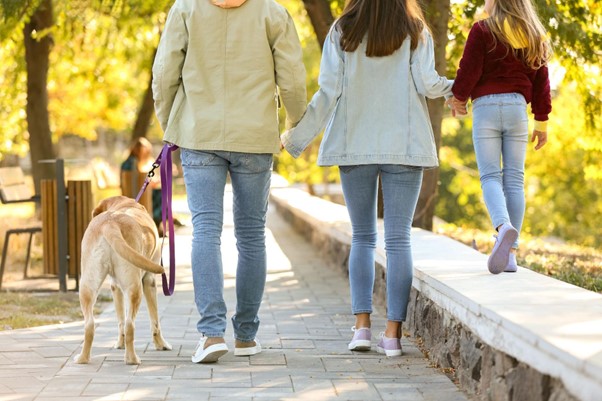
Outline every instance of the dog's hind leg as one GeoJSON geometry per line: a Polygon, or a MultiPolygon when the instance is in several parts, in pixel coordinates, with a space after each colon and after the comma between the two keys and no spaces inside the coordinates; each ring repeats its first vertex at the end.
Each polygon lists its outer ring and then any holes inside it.
{"type": "Polygon", "coordinates": [[[80,283],[79,295],[80,303],[84,319],[84,330],[85,328],[84,342],[81,353],[75,357],[75,362],[79,364],[85,364],[89,363],[92,343],[94,338],[95,327],[93,309],[96,300],[97,294],[96,290],[87,285],[84,281],[80,283]]]}
{"type": "Polygon", "coordinates": [[[150,321],[150,326],[153,340],[156,350],[171,350],[172,348],[170,344],[163,338],[158,317],[156,286],[155,276],[151,273],[146,273],[144,276],[142,281],[144,294],[146,300],[150,321]]]}
{"type": "Polygon", "coordinates": [[[121,349],[125,349],[125,307],[123,291],[113,282],[111,284],[111,289],[113,296],[116,314],[118,322],[118,337],[114,348],[121,349]]]}
{"type": "Polygon", "coordinates": [[[140,360],[136,354],[134,346],[135,324],[135,319],[141,303],[142,291],[142,286],[140,282],[138,282],[123,290],[130,302],[125,323],[125,363],[131,365],[140,364],[140,360]]]}

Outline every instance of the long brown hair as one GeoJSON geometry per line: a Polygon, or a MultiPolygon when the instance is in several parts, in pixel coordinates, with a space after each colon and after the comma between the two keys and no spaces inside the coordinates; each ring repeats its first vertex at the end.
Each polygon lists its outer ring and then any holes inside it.
{"type": "Polygon", "coordinates": [[[400,48],[405,38],[409,35],[411,39],[411,48],[416,49],[422,31],[426,25],[423,14],[416,0],[349,0],[341,16],[336,24],[341,33],[340,44],[342,49],[347,52],[354,52],[367,34],[366,56],[371,57],[380,57],[390,55],[400,48]]]}
{"type": "Polygon", "coordinates": [[[508,48],[512,48],[510,41],[505,32],[504,25],[505,21],[513,32],[519,32],[526,42],[524,49],[513,49],[516,57],[523,61],[527,66],[533,69],[537,69],[546,64],[551,54],[551,46],[545,30],[530,0],[494,0],[490,17],[485,22],[495,38],[505,44],[508,48]]]}

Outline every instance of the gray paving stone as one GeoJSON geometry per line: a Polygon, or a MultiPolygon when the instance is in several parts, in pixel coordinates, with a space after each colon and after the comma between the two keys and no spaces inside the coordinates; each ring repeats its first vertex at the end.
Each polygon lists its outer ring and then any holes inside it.
{"type": "MultiPolygon", "coordinates": [[[[258,337],[265,351],[253,357],[236,357],[230,352],[213,365],[192,364],[189,359],[200,337],[195,327],[199,318],[194,302],[190,264],[190,227],[183,227],[177,239],[178,264],[176,292],[173,297],[158,296],[163,334],[173,347],[172,351],[156,351],[151,342],[146,305],[142,307],[136,321],[135,349],[142,362],[138,367],[123,364],[124,350],[114,349],[117,327],[114,309],[110,304],[96,320],[97,325],[90,364],[78,365],[72,359],[80,350],[83,334],[82,322],[0,333],[0,400],[44,401],[141,400],[150,401],[209,400],[356,400],[467,401],[465,397],[445,375],[432,367],[410,339],[403,338],[404,355],[399,358],[386,358],[373,351],[359,353],[346,350],[354,321],[349,304],[348,277],[339,269],[325,265],[320,255],[272,211],[268,217],[268,280],[260,315],[261,324],[258,337]]],[[[234,348],[230,318],[234,309],[235,242],[229,222],[223,242],[225,281],[225,298],[229,309],[226,342],[230,350],[234,348]]],[[[373,315],[373,346],[378,339],[377,329],[385,326],[385,318],[377,309],[373,315]]],[[[231,210],[227,209],[225,222],[231,221],[231,210]]]]}

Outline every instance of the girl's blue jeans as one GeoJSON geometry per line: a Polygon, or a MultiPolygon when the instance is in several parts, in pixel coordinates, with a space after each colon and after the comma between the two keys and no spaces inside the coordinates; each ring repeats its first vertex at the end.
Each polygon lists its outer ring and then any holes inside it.
{"type": "Polygon", "coordinates": [[[375,274],[375,251],[377,240],[377,193],[379,175],[382,182],[384,209],[385,243],[387,262],[386,270],[387,320],[405,322],[413,275],[413,266],[410,239],[411,226],[420,190],[423,172],[422,168],[399,165],[357,165],[355,166],[339,166],[343,191],[352,226],[352,241],[349,259],[349,275],[351,292],[352,314],[372,313],[372,298],[375,274]]]}
{"type": "Polygon", "coordinates": [[[223,337],[226,329],[226,316],[227,310],[223,295],[224,282],[221,252],[221,236],[223,223],[224,193],[228,172],[232,178],[234,230],[237,243],[238,257],[236,276],[236,311],[232,319],[235,339],[246,342],[254,340],[259,326],[258,312],[264,292],[266,272],[265,226],[273,158],[272,154],[259,154],[181,149],[181,157],[189,207],[192,215],[193,232],[192,251],[192,268],[195,302],[201,317],[197,324],[198,331],[208,337],[223,337]]]}
{"type": "MultiPolygon", "coordinates": [[[[528,127],[527,106],[523,96],[515,93],[482,96],[473,101],[473,141],[484,199],[488,211],[494,228],[509,222],[520,232],[522,226],[525,210],[524,179],[524,170],[526,151],[528,140],[528,127]]],[[[518,248],[518,238],[513,247],[518,248]]]]}

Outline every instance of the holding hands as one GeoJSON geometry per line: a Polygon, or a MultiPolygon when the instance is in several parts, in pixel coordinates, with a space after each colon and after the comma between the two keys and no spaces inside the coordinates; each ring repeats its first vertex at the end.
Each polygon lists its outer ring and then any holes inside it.
{"type": "Polygon", "coordinates": [[[445,103],[451,110],[452,114],[452,116],[457,117],[463,117],[467,115],[467,100],[463,101],[458,100],[455,96],[451,96],[453,97],[448,98],[445,103]]]}

